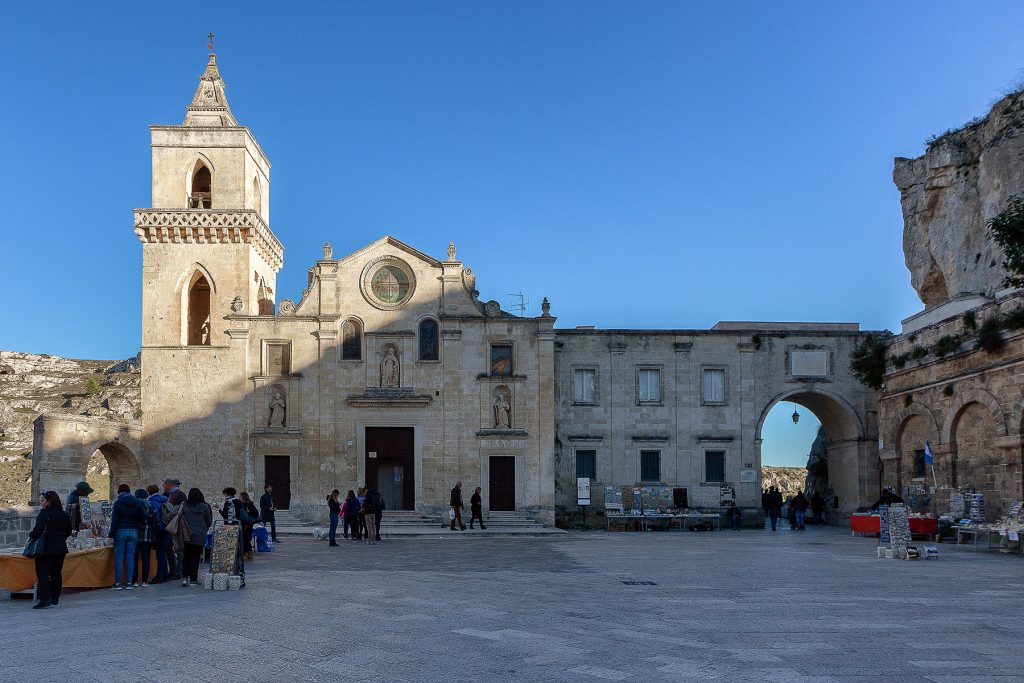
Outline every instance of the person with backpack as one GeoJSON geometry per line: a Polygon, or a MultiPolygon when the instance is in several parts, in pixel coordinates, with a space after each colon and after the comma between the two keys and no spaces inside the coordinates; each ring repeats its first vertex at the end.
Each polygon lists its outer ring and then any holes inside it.
{"type": "Polygon", "coordinates": [[[151,576],[151,556],[154,543],[158,514],[148,499],[149,494],[146,489],[140,488],[135,491],[135,495],[143,505],[143,516],[140,524],[134,559],[136,573],[134,587],[148,587],[151,576]]]}
{"type": "Polygon", "coordinates": [[[359,526],[359,512],[361,505],[353,490],[349,490],[343,506],[344,522],[343,532],[346,538],[354,542],[360,541],[361,537],[359,526]]]}
{"type": "Polygon", "coordinates": [[[163,505],[167,502],[167,497],[161,494],[158,485],[152,484],[146,489],[149,494],[148,501],[156,513],[155,518],[156,523],[154,537],[154,548],[156,552],[157,573],[150,583],[159,584],[168,580],[168,555],[171,544],[171,538],[165,529],[163,505]]]}
{"type": "Polygon", "coordinates": [[[117,487],[118,496],[113,505],[110,521],[109,537],[114,539],[114,564],[115,582],[111,590],[132,590],[135,561],[135,552],[140,528],[143,523],[144,509],[141,501],[133,495],[129,486],[123,483],[117,487]]]}
{"type": "Polygon", "coordinates": [[[253,560],[253,547],[252,543],[253,535],[253,528],[255,523],[259,521],[259,511],[255,504],[247,492],[243,492],[238,495],[247,520],[242,523],[243,546],[244,558],[247,562],[253,560]]]}

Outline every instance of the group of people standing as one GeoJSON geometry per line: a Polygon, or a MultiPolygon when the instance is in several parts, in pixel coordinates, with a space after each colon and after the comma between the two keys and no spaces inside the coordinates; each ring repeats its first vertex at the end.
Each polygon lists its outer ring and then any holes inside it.
{"type": "Polygon", "coordinates": [[[762,505],[765,515],[770,521],[772,531],[776,531],[779,518],[783,516],[783,507],[787,509],[790,528],[794,530],[806,530],[807,510],[812,509],[813,519],[820,524],[824,524],[824,516],[825,500],[816,492],[809,500],[802,490],[798,490],[796,495],[784,500],[781,491],[775,486],[771,486],[762,493],[762,505]]]}
{"type": "Polygon", "coordinates": [[[330,547],[339,547],[336,535],[338,524],[343,520],[343,537],[352,542],[362,541],[371,545],[380,540],[380,524],[386,504],[383,498],[377,490],[365,485],[357,490],[349,490],[344,500],[340,500],[340,491],[334,488],[327,498],[330,525],[328,537],[330,547]]]}
{"type": "MultiPolygon", "coordinates": [[[[113,541],[115,579],[111,591],[131,590],[180,579],[182,587],[199,586],[198,574],[209,531],[213,524],[213,509],[199,488],[191,488],[185,494],[178,479],[166,478],[161,487],[154,484],[132,491],[128,484],[120,483],[111,511],[108,535],[113,541]],[[154,577],[150,563],[155,550],[156,570],[154,577]]],[[[81,500],[94,491],[85,481],[78,483],[68,496],[66,511],[57,492],[47,491],[41,494],[39,502],[41,509],[29,537],[33,539],[44,538],[43,553],[36,557],[37,597],[36,610],[57,605],[62,591],[62,568],[68,551],[67,540],[72,534],[84,528],[81,500]]],[[[239,541],[234,573],[244,576],[244,561],[252,558],[252,529],[261,519],[272,529],[271,538],[277,543],[272,487],[267,484],[258,509],[246,491],[240,494],[231,486],[223,490],[224,502],[216,508],[224,523],[239,526],[239,541]]]]}

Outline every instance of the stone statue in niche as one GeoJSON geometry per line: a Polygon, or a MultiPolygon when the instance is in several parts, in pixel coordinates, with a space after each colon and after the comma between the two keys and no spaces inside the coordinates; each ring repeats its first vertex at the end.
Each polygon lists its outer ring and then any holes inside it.
{"type": "Polygon", "coordinates": [[[495,429],[511,429],[511,406],[505,394],[500,392],[496,397],[493,410],[494,410],[495,429]]]}
{"type": "Polygon", "coordinates": [[[286,414],[286,400],[283,392],[279,389],[274,388],[269,407],[269,412],[268,427],[277,427],[282,428],[285,426],[286,414]]]}
{"type": "Polygon", "coordinates": [[[393,387],[398,387],[401,385],[400,380],[400,362],[398,358],[394,347],[390,345],[386,347],[386,351],[380,367],[380,388],[393,387]]]}

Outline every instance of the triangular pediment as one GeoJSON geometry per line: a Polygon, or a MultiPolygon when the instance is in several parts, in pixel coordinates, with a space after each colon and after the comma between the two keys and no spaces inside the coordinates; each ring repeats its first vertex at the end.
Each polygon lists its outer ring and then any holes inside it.
{"type": "Polygon", "coordinates": [[[370,252],[378,250],[383,246],[387,246],[404,253],[431,266],[437,267],[441,267],[442,262],[437,259],[414,248],[392,236],[387,235],[350,254],[339,260],[339,264],[344,264],[358,260],[364,255],[370,252]]]}

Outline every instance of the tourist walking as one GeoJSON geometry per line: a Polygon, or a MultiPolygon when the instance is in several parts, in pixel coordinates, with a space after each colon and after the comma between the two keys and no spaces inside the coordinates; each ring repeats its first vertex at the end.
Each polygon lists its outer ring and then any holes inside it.
{"type": "MultiPolygon", "coordinates": [[[[181,507],[186,501],[186,494],[180,488],[182,482],[175,478],[166,478],[163,482],[163,488],[164,494],[167,499],[161,511],[161,519],[166,529],[172,518],[180,511],[181,507]]],[[[168,556],[169,566],[168,580],[175,580],[183,577],[183,556],[184,546],[180,536],[176,541],[171,533],[172,539],[169,545],[169,552],[168,556]]]]}
{"type": "Polygon", "coordinates": [[[244,560],[249,561],[253,560],[253,547],[252,543],[253,535],[253,527],[260,517],[258,509],[247,492],[243,492],[239,494],[239,499],[244,513],[242,527],[243,544],[244,560]]]}
{"type": "Polygon", "coordinates": [[[38,600],[33,609],[42,609],[59,603],[62,587],[62,569],[68,550],[66,540],[72,533],[72,523],[70,517],[63,509],[59,495],[54,491],[47,491],[41,494],[39,502],[41,509],[29,536],[32,540],[43,538],[43,554],[35,557],[35,567],[37,579],[36,595],[38,600]]]}
{"type": "Polygon", "coordinates": [[[727,509],[726,516],[729,522],[730,529],[740,531],[742,524],[742,510],[734,504],[727,509]]]}
{"type": "Polygon", "coordinates": [[[809,506],[809,501],[799,489],[797,494],[792,501],[790,505],[794,512],[795,529],[800,530],[805,530],[806,511],[809,506]]]}
{"type": "Polygon", "coordinates": [[[269,525],[271,540],[275,543],[279,542],[276,532],[276,523],[275,516],[276,508],[274,504],[272,484],[267,483],[264,488],[265,492],[260,498],[260,517],[265,527],[269,525]]]}
{"type": "Polygon", "coordinates": [[[184,530],[188,537],[183,549],[183,559],[182,586],[185,587],[198,585],[198,569],[209,530],[213,520],[211,507],[206,501],[201,491],[197,488],[191,488],[188,493],[186,502],[181,506],[179,524],[184,525],[184,530]]]}
{"type": "Polygon", "coordinates": [[[138,537],[134,558],[135,568],[135,574],[134,587],[149,587],[149,580],[152,576],[151,569],[151,556],[155,540],[157,514],[148,499],[149,495],[147,489],[140,488],[135,491],[135,495],[140,501],[143,507],[143,517],[139,526],[138,537]]]}
{"type": "Polygon", "coordinates": [[[337,489],[333,489],[326,500],[329,508],[329,547],[338,547],[336,540],[336,533],[341,513],[342,504],[338,501],[341,492],[337,489]]]}
{"type": "Polygon", "coordinates": [[[168,554],[171,550],[171,535],[167,533],[163,519],[163,506],[167,501],[167,497],[160,493],[160,488],[154,484],[147,487],[148,499],[156,514],[156,521],[154,537],[154,548],[156,552],[157,572],[151,583],[156,584],[165,582],[168,578],[168,554]]]}
{"type": "Polygon", "coordinates": [[[75,488],[69,492],[66,502],[66,513],[70,515],[72,526],[72,532],[80,531],[82,523],[81,505],[80,498],[89,496],[93,491],[92,487],[85,481],[81,481],[76,484],[75,488]]]}
{"type": "Polygon", "coordinates": [[[365,531],[365,539],[368,544],[374,544],[376,540],[376,526],[377,514],[379,507],[379,497],[374,490],[369,490],[369,487],[364,487],[365,492],[362,509],[365,531]]]}
{"type": "Polygon", "coordinates": [[[825,502],[820,493],[816,492],[812,495],[810,503],[813,515],[816,524],[825,524],[824,515],[825,502]]]}
{"type": "Polygon", "coordinates": [[[463,523],[461,513],[463,506],[463,499],[461,490],[463,485],[459,480],[451,491],[450,500],[450,506],[454,513],[450,522],[450,530],[454,530],[457,522],[461,531],[467,529],[463,523]]]}
{"type": "Polygon", "coordinates": [[[771,525],[771,530],[776,532],[778,521],[782,512],[782,505],[783,503],[782,496],[777,487],[771,486],[768,491],[767,502],[768,513],[771,525]]]}
{"type": "Polygon", "coordinates": [[[359,512],[361,505],[354,491],[349,489],[343,506],[344,518],[344,525],[343,530],[345,537],[354,542],[360,541],[359,518],[359,512]]]}
{"type": "Polygon", "coordinates": [[[381,528],[383,512],[386,508],[386,503],[383,497],[375,487],[372,491],[374,498],[375,514],[375,525],[374,529],[375,533],[375,541],[381,541],[381,528]]]}
{"type": "Polygon", "coordinates": [[[482,505],[481,488],[477,487],[471,497],[471,521],[469,526],[470,530],[474,528],[474,522],[479,521],[481,531],[487,528],[486,527],[482,518],[482,505]]]}
{"type": "Polygon", "coordinates": [[[143,522],[144,510],[142,503],[132,492],[127,484],[121,483],[117,489],[118,498],[114,502],[111,515],[109,537],[114,539],[114,559],[115,581],[112,590],[132,590],[136,546],[138,541],[139,530],[143,522]]]}

